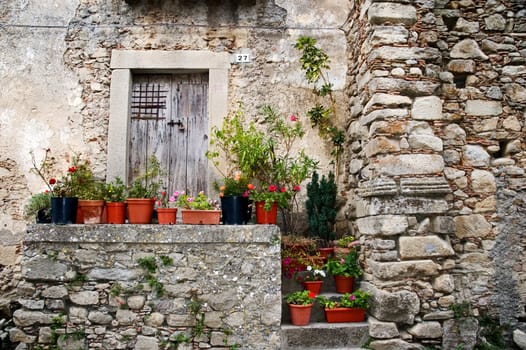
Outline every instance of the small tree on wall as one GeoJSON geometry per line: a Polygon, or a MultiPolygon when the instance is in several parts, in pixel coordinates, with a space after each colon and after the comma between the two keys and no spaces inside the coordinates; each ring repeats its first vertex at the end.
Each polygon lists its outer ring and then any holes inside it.
{"type": "Polygon", "coordinates": [[[307,113],[313,127],[317,127],[321,137],[331,142],[333,148],[331,154],[335,159],[336,176],[337,175],[340,163],[340,158],[343,151],[343,145],[345,141],[345,135],[343,131],[335,125],[336,109],[336,102],[332,93],[333,84],[328,80],[327,72],[330,68],[330,58],[324,51],[316,46],[317,41],[314,38],[302,36],[297,39],[295,48],[301,51],[300,61],[302,68],[305,72],[305,77],[308,83],[313,84],[313,91],[317,98],[316,104],[307,113]],[[328,102],[329,106],[323,104],[328,102]]]}
{"type": "Polygon", "coordinates": [[[306,206],[308,219],[310,237],[321,239],[323,245],[328,246],[330,241],[335,238],[334,227],[336,216],[336,205],[337,187],[334,175],[331,171],[327,178],[323,175],[320,181],[318,173],[314,171],[311,182],[307,186],[307,194],[308,198],[306,202],[306,206]]]}

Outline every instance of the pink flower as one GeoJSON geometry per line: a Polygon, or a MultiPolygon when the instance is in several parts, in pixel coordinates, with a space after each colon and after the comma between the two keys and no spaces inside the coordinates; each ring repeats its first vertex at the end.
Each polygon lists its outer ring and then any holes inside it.
{"type": "Polygon", "coordinates": [[[294,185],[293,187],[293,191],[298,192],[302,189],[301,188],[299,185],[294,185]]]}
{"type": "Polygon", "coordinates": [[[188,197],[187,199],[187,203],[188,201],[189,203],[194,201],[194,198],[192,197],[188,197]]]}
{"type": "Polygon", "coordinates": [[[291,264],[292,260],[292,258],[288,257],[287,257],[283,259],[283,265],[287,265],[291,264]]]}
{"type": "Polygon", "coordinates": [[[355,300],[355,296],[354,295],[350,295],[349,298],[349,300],[355,300]]]}
{"type": "Polygon", "coordinates": [[[272,192],[276,192],[277,190],[277,186],[275,185],[270,185],[268,188],[269,191],[272,192]]]}
{"type": "Polygon", "coordinates": [[[299,119],[294,115],[292,115],[294,114],[290,115],[290,121],[295,122],[299,119]]]}
{"type": "Polygon", "coordinates": [[[170,202],[175,202],[176,198],[175,196],[170,196],[169,199],[170,202]]]}
{"type": "Polygon", "coordinates": [[[345,260],[346,259],[342,258],[341,257],[340,264],[345,264],[345,260]]]}
{"type": "Polygon", "coordinates": [[[245,191],[242,195],[242,197],[248,197],[249,195],[248,191],[245,191]]]}

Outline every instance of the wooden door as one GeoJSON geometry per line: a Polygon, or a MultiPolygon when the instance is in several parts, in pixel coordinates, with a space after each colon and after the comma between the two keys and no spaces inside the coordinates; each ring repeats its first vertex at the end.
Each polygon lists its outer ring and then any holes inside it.
{"type": "Polygon", "coordinates": [[[207,192],[207,169],[208,163],[205,155],[208,145],[208,73],[194,73],[190,74],[135,74],[133,80],[131,110],[129,176],[128,181],[132,181],[135,173],[144,171],[146,167],[146,161],[151,155],[155,155],[160,162],[165,174],[162,179],[163,186],[170,194],[175,190],[185,190],[193,194],[202,191],[207,192]]]}

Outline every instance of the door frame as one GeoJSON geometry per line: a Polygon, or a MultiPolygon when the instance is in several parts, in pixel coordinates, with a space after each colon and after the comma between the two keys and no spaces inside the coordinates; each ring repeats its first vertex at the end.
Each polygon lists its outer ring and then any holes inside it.
{"type": "MultiPolygon", "coordinates": [[[[130,124],[132,77],[134,72],[147,73],[160,73],[164,72],[175,73],[208,72],[209,76],[208,99],[208,136],[213,126],[220,127],[222,122],[228,111],[228,73],[231,63],[231,56],[227,53],[217,53],[205,51],[149,51],[127,50],[112,50],[110,68],[112,69],[110,89],[110,100],[108,134],[107,163],[106,180],[110,181],[118,176],[125,181],[128,177],[129,133],[130,124]]],[[[208,184],[212,183],[214,177],[212,169],[208,174],[208,184]]]]}

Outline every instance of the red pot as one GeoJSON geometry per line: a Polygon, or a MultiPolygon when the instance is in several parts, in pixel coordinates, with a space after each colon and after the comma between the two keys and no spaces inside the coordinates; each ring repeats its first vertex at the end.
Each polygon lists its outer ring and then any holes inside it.
{"type": "Polygon", "coordinates": [[[336,292],[341,294],[348,293],[352,293],[353,289],[353,285],[354,279],[353,277],[338,276],[334,276],[335,286],[336,288],[336,292]]]}
{"type": "Polygon", "coordinates": [[[128,222],[131,224],[150,224],[152,217],[154,205],[154,200],[146,198],[130,198],[126,200],[127,206],[127,210],[128,222]]]}
{"type": "Polygon", "coordinates": [[[183,209],[181,212],[182,220],[183,224],[198,224],[215,225],[219,224],[220,220],[221,212],[220,210],[201,210],[183,209]]]}
{"type": "Polygon", "coordinates": [[[289,304],[288,303],[291,317],[291,322],[293,325],[300,326],[304,326],[309,324],[310,322],[310,317],[313,304],[307,305],[303,305],[289,304]]]}
{"type": "Polygon", "coordinates": [[[304,281],[303,284],[304,289],[309,290],[309,291],[315,293],[313,294],[319,295],[320,294],[323,283],[323,281],[304,281]]]}
{"type": "Polygon", "coordinates": [[[109,224],[123,224],[125,223],[126,211],[126,206],[124,202],[107,202],[106,205],[107,218],[106,222],[109,224]]]}
{"type": "Polygon", "coordinates": [[[277,210],[278,206],[277,203],[274,203],[269,211],[266,211],[264,207],[265,205],[265,201],[259,201],[255,203],[256,205],[256,223],[259,224],[276,224],[277,220],[277,210]]]}
{"type": "Polygon", "coordinates": [[[172,225],[176,223],[177,212],[177,208],[158,208],[157,211],[158,224],[168,224],[172,225]]]}
{"type": "Polygon", "coordinates": [[[324,308],[326,320],[329,323],[354,322],[361,322],[365,321],[365,309],[361,308],[331,308],[333,309],[324,308]]]}
{"type": "Polygon", "coordinates": [[[104,206],[104,200],[78,200],[78,207],[82,213],[82,223],[87,224],[98,224],[102,223],[102,217],[104,206]]]}

